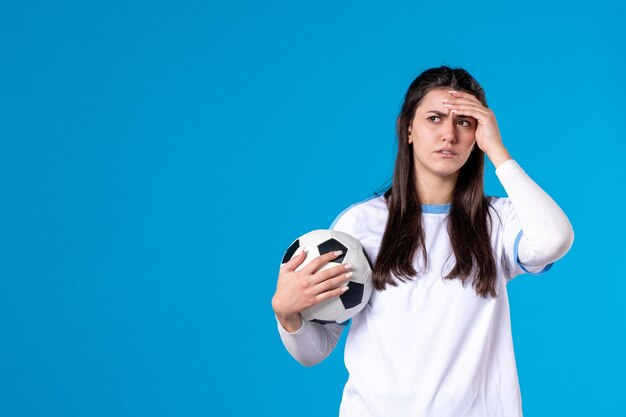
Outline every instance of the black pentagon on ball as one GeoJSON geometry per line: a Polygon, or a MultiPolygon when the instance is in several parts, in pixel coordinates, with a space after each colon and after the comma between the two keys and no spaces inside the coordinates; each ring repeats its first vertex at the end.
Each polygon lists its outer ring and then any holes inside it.
{"type": "Polygon", "coordinates": [[[348,283],[348,290],[343,294],[339,296],[345,308],[349,309],[356,306],[360,304],[363,298],[364,286],[363,284],[352,281],[348,283]]]}
{"type": "Polygon", "coordinates": [[[348,250],[343,244],[336,239],[332,238],[318,245],[319,255],[323,255],[330,252],[340,250],[344,253],[338,257],[331,262],[342,263],[348,250]]]}
{"type": "Polygon", "coordinates": [[[300,247],[299,243],[299,239],[296,239],[290,246],[285,253],[283,258],[282,263],[285,263],[289,261],[292,257],[296,250],[300,247]]]}

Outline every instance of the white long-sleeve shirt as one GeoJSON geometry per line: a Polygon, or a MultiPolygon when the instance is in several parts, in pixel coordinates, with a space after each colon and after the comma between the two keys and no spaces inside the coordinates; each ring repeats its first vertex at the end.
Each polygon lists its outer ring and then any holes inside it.
{"type": "MultiPolygon", "coordinates": [[[[495,172],[510,197],[506,198],[490,197],[494,222],[491,243],[498,268],[496,292],[498,297],[485,299],[477,295],[471,285],[463,286],[460,280],[442,280],[455,262],[446,227],[450,205],[422,205],[423,223],[430,266],[424,271],[416,264],[418,275],[411,280],[374,293],[365,308],[353,318],[347,338],[344,358],[349,377],[344,389],[340,412],[340,417],[395,416],[481,416],[522,416],[521,397],[514,357],[506,283],[521,273],[542,274],[568,251],[573,241],[573,231],[570,222],[556,203],[523,170],[514,160],[507,160],[495,172]]],[[[348,233],[360,240],[371,259],[375,263],[389,212],[382,195],[351,205],[339,215],[330,228],[348,233]]],[[[336,324],[324,325],[305,321],[297,332],[287,332],[277,320],[279,334],[289,353],[304,366],[312,366],[323,360],[332,352],[345,326],[336,324]]]]}

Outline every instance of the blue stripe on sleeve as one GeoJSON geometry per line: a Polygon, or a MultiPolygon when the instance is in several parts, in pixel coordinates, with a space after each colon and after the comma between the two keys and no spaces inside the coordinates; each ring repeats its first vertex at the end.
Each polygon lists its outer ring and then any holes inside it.
{"type": "Polygon", "coordinates": [[[545,273],[550,270],[554,262],[551,263],[546,265],[541,271],[537,272],[532,272],[527,270],[523,264],[519,261],[518,252],[519,241],[520,241],[523,234],[523,230],[521,230],[518,234],[514,243],[514,257],[518,265],[527,273],[533,275],[540,275],[545,273]]]}

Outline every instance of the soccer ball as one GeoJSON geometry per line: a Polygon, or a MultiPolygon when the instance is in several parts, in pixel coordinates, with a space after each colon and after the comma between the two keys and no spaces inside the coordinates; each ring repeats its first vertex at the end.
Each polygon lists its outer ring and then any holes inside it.
{"type": "Polygon", "coordinates": [[[318,271],[329,269],[343,263],[351,263],[353,274],[350,281],[345,284],[349,289],[338,297],[332,297],[304,310],[300,314],[306,320],[322,324],[337,323],[342,323],[350,319],[362,310],[369,300],[373,289],[372,278],[372,265],[361,243],[354,237],[346,233],[333,230],[314,230],[300,237],[291,244],[283,256],[283,264],[291,259],[300,246],[309,249],[305,259],[295,270],[299,271],[315,258],[324,254],[338,250],[342,250],[343,254],[322,266],[318,271]]]}

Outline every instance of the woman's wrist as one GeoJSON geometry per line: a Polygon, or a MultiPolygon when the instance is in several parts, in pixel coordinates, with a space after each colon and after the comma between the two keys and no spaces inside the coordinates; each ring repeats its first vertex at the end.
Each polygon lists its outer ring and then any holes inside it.
{"type": "Polygon", "coordinates": [[[493,164],[496,169],[503,163],[512,158],[506,148],[502,145],[492,149],[488,152],[486,152],[489,158],[493,164]]]}
{"type": "Polygon", "coordinates": [[[288,332],[292,333],[300,329],[303,323],[300,314],[296,314],[287,317],[276,315],[278,320],[284,329],[288,332]]]}

